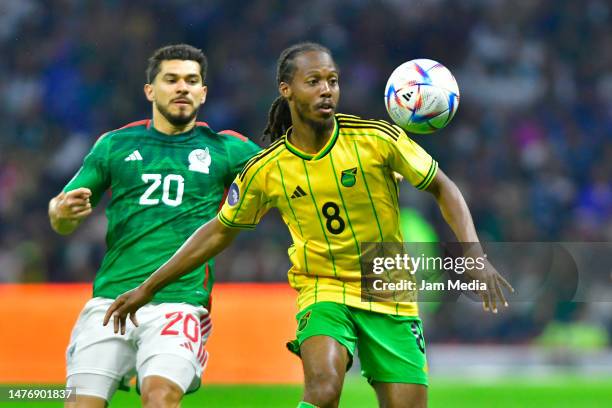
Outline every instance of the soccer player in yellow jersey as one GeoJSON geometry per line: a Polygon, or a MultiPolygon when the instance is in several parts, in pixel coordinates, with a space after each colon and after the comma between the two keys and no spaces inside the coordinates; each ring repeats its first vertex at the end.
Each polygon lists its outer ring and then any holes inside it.
{"type": "MultiPolygon", "coordinates": [[[[293,265],[289,272],[289,283],[298,291],[297,339],[287,346],[302,358],[305,377],[305,391],[300,407],[334,407],[338,404],[345,374],[357,345],[363,374],[373,386],[382,407],[425,407],[427,403],[427,371],[424,340],[416,303],[361,302],[360,242],[402,242],[395,172],[399,173],[416,188],[430,192],[436,199],[443,215],[460,242],[478,242],[471,216],[463,197],[453,182],[438,167],[437,162],[398,127],[380,120],[368,120],[335,112],[339,97],[339,72],[328,49],[313,43],[301,43],[286,49],[279,58],[277,77],[280,95],[271,108],[268,126],[264,132],[273,141],[269,147],[249,161],[230,187],[228,197],[217,218],[205,224],[189,238],[173,257],[138,288],[119,297],[106,313],[105,324],[113,318],[116,332],[125,326],[127,315],[137,325],[135,311],[151,300],[154,293],[215,255],[229,245],[241,228],[253,228],[271,207],[278,208],[294,240],[288,252],[293,265]]],[[[501,288],[513,289],[488,263],[486,268],[471,277],[488,283],[488,290],[482,293],[485,309],[497,311],[497,302],[506,304],[501,288]]]]}

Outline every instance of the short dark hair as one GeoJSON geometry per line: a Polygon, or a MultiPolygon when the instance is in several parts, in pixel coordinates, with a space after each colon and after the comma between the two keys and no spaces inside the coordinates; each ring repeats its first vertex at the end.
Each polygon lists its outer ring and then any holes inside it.
{"type": "Polygon", "coordinates": [[[188,44],[176,44],[174,45],[170,45],[157,49],[149,59],[146,74],[147,83],[152,83],[157,75],[160,71],[161,62],[165,60],[188,60],[197,62],[200,66],[200,73],[203,81],[205,80],[207,69],[207,59],[203,51],[188,44]]]}

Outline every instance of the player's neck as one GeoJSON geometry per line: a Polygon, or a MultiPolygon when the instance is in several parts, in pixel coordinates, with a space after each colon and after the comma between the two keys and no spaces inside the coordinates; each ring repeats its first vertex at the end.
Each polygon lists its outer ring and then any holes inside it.
{"type": "Polygon", "coordinates": [[[306,153],[315,154],[319,152],[328,142],[334,130],[334,120],[323,123],[310,123],[298,120],[293,122],[293,129],[290,135],[290,142],[299,149],[306,153]]]}
{"type": "Polygon", "coordinates": [[[169,122],[162,114],[158,112],[154,108],[153,115],[153,124],[154,129],[161,133],[168,135],[174,135],[184,133],[189,131],[195,126],[196,118],[194,117],[190,122],[185,125],[180,126],[176,126],[169,122]]]}

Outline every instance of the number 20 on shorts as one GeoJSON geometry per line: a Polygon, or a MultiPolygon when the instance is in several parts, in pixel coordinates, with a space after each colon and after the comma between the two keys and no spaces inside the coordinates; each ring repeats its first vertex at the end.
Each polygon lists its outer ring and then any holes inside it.
{"type": "Polygon", "coordinates": [[[164,335],[178,335],[182,325],[182,332],[191,342],[199,342],[200,328],[199,321],[194,315],[190,314],[183,315],[182,311],[177,311],[175,312],[167,313],[165,316],[169,321],[159,334],[164,335]]]}

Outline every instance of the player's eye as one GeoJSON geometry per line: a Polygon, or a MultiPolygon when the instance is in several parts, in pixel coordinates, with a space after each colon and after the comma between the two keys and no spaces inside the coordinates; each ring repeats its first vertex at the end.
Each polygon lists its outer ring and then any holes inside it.
{"type": "Polygon", "coordinates": [[[312,86],[317,85],[319,81],[317,80],[319,79],[309,79],[307,82],[308,84],[312,86]]]}
{"type": "Polygon", "coordinates": [[[338,84],[338,78],[331,78],[329,81],[329,83],[333,86],[339,85],[338,84]]]}

